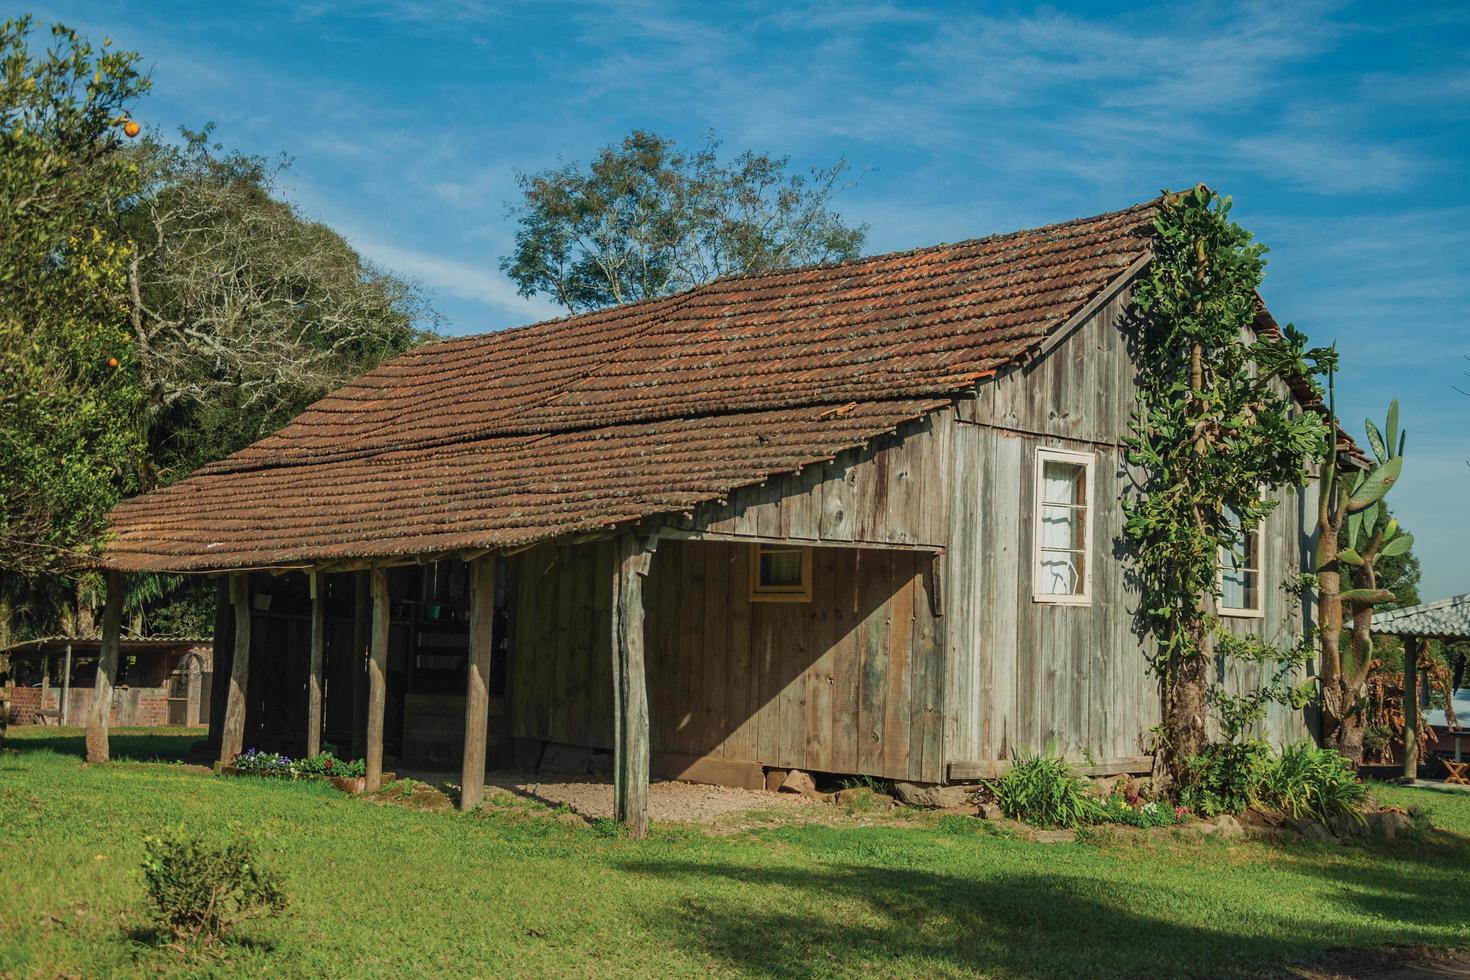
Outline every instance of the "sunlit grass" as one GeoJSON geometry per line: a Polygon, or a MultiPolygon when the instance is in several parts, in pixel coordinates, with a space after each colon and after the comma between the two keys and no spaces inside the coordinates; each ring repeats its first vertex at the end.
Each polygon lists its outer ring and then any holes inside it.
{"type": "Polygon", "coordinates": [[[505,807],[483,816],[422,812],[349,798],[324,785],[214,776],[178,763],[200,733],[124,732],[114,743],[114,764],[83,766],[79,734],[14,728],[0,759],[0,976],[143,974],[179,966],[178,954],[148,942],[140,865],[143,835],[181,822],[203,834],[255,833],[263,859],[285,872],[293,909],[283,918],[255,921],[197,970],[304,975],[607,975],[628,974],[935,975],[1249,975],[1269,964],[1317,959],[1327,948],[1413,944],[1470,946],[1470,795],[1375,787],[1383,800],[1430,807],[1437,828],[1428,839],[1348,847],[1125,839],[1101,845],[1043,845],[995,836],[967,818],[908,820],[889,826],[823,825],[798,816],[748,832],[718,837],[687,828],[658,827],[646,843],[505,807]]]}

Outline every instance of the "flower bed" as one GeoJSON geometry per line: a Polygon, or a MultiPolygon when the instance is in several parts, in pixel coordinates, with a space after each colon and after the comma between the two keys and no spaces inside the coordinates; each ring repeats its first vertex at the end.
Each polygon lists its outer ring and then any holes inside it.
{"type": "Polygon", "coordinates": [[[1100,824],[1113,823],[1142,828],[1165,827],[1185,823],[1193,819],[1193,815],[1185,808],[1172,805],[1164,801],[1142,801],[1132,802],[1122,794],[1116,793],[1098,802],[1095,809],[1090,815],[1089,823],[1100,824]]]}
{"type": "MultiPolygon", "coordinates": [[[[221,772],[228,775],[250,775],[273,778],[321,780],[329,780],[341,790],[351,793],[361,793],[364,789],[366,769],[364,760],[340,760],[330,753],[322,753],[312,757],[294,759],[282,753],[263,752],[252,748],[236,757],[232,765],[223,768],[221,772]]],[[[394,775],[390,773],[383,773],[384,781],[390,781],[394,775]]]]}

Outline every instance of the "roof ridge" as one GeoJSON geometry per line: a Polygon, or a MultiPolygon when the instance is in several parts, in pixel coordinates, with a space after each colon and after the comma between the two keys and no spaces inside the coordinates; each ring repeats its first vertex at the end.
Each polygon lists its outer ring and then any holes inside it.
{"type": "Polygon", "coordinates": [[[630,311],[660,303],[686,299],[718,285],[801,273],[830,270],[966,247],[1026,235],[1032,235],[1095,222],[1156,206],[1166,195],[1161,195],[1118,209],[1036,226],[952,241],[865,255],[842,260],[783,267],[753,272],[733,273],[704,282],[677,293],[648,297],[624,304],[560,316],[502,328],[464,334],[425,344],[406,352],[412,354],[463,341],[505,337],[535,328],[551,326],[608,313],[630,311]]]}

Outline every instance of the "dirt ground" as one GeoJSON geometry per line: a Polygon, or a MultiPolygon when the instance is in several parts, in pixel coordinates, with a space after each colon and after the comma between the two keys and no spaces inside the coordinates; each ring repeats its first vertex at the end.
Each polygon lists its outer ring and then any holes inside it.
{"type": "Polygon", "coordinates": [[[1289,971],[1288,975],[1303,980],[1419,980],[1446,980],[1450,978],[1470,978],[1470,952],[1445,952],[1413,947],[1391,947],[1378,950],[1341,950],[1330,954],[1322,966],[1289,971]]]}
{"type": "MultiPolygon", "coordinates": [[[[649,788],[649,816],[652,821],[708,824],[753,810],[804,809],[831,805],[795,794],[669,781],[655,781],[649,788]]],[[[522,773],[494,772],[487,775],[486,798],[492,798],[498,789],[555,808],[565,805],[583,817],[591,819],[612,817],[613,811],[613,792],[610,777],[582,777],[553,773],[522,773]]],[[[451,796],[457,795],[456,775],[400,771],[399,775],[446,789],[451,796]]]]}
{"type": "MultiPolygon", "coordinates": [[[[801,795],[669,781],[651,783],[649,793],[649,816],[652,821],[710,823],[724,817],[753,810],[784,808],[803,808],[824,805],[801,795]]],[[[558,774],[492,774],[487,780],[487,794],[493,787],[531,798],[553,807],[565,805],[586,818],[612,817],[613,813],[613,791],[611,780],[592,777],[571,777],[558,774]]]]}

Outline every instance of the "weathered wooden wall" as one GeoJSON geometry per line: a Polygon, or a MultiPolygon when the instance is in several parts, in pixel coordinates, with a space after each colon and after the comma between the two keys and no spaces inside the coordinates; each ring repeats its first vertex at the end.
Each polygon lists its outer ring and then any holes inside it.
{"type": "Polygon", "coordinates": [[[941,548],[946,541],[951,484],[948,430],[931,416],[902,426],[896,433],[872,440],[868,446],[839,454],[834,460],[809,465],[799,473],[776,476],[762,485],[736,490],[726,503],[699,507],[692,515],[665,523],[673,529],[718,537],[737,537],[913,546],[941,548]]]}
{"type": "MultiPolygon", "coordinates": [[[[979,387],[976,399],[935,418],[935,438],[946,443],[953,463],[945,568],[948,653],[946,757],[958,767],[1051,748],[1074,759],[1106,764],[1138,759],[1146,753],[1147,732],[1160,716],[1157,685],[1147,666],[1154,647],[1137,621],[1139,593],[1130,581],[1123,537],[1123,501],[1135,487],[1122,447],[1136,396],[1136,372],[1128,349],[1127,292],[1114,296],[1073,333],[1032,362],[979,387]],[[1038,447],[1094,453],[1091,602],[1085,606],[1036,602],[1032,597],[1033,505],[1038,447]]],[[[1286,642],[1301,629],[1301,606],[1281,593],[1277,585],[1298,573],[1304,546],[1302,498],[1288,491],[1265,528],[1264,618],[1227,618],[1230,628],[1286,642]]],[[[1278,741],[1303,737],[1301,713],[1275,709],[1261,732],[1278,741]]],[[[1221,663],[1216,678],[1237,689],[1257,678],[1221,663]]]]}
{"type": "MultiPolygon", "coordinates": [[[[652,748],[655,753],[929,781],[942,778],[942,629],[933,609],[930,555],[902,550],[817,547],[814,554],[811,602],[750,602],[747,593],[751,546],[727,541],[661,541],[646,586],[647,663],[652,748]]],[[[574,546],[542,546],[511,561],[512,619],[510,695],[513,733],[518,737],[597,747],[611,744],[611,687],[609,647],[610,542],[574,546]]]]}

